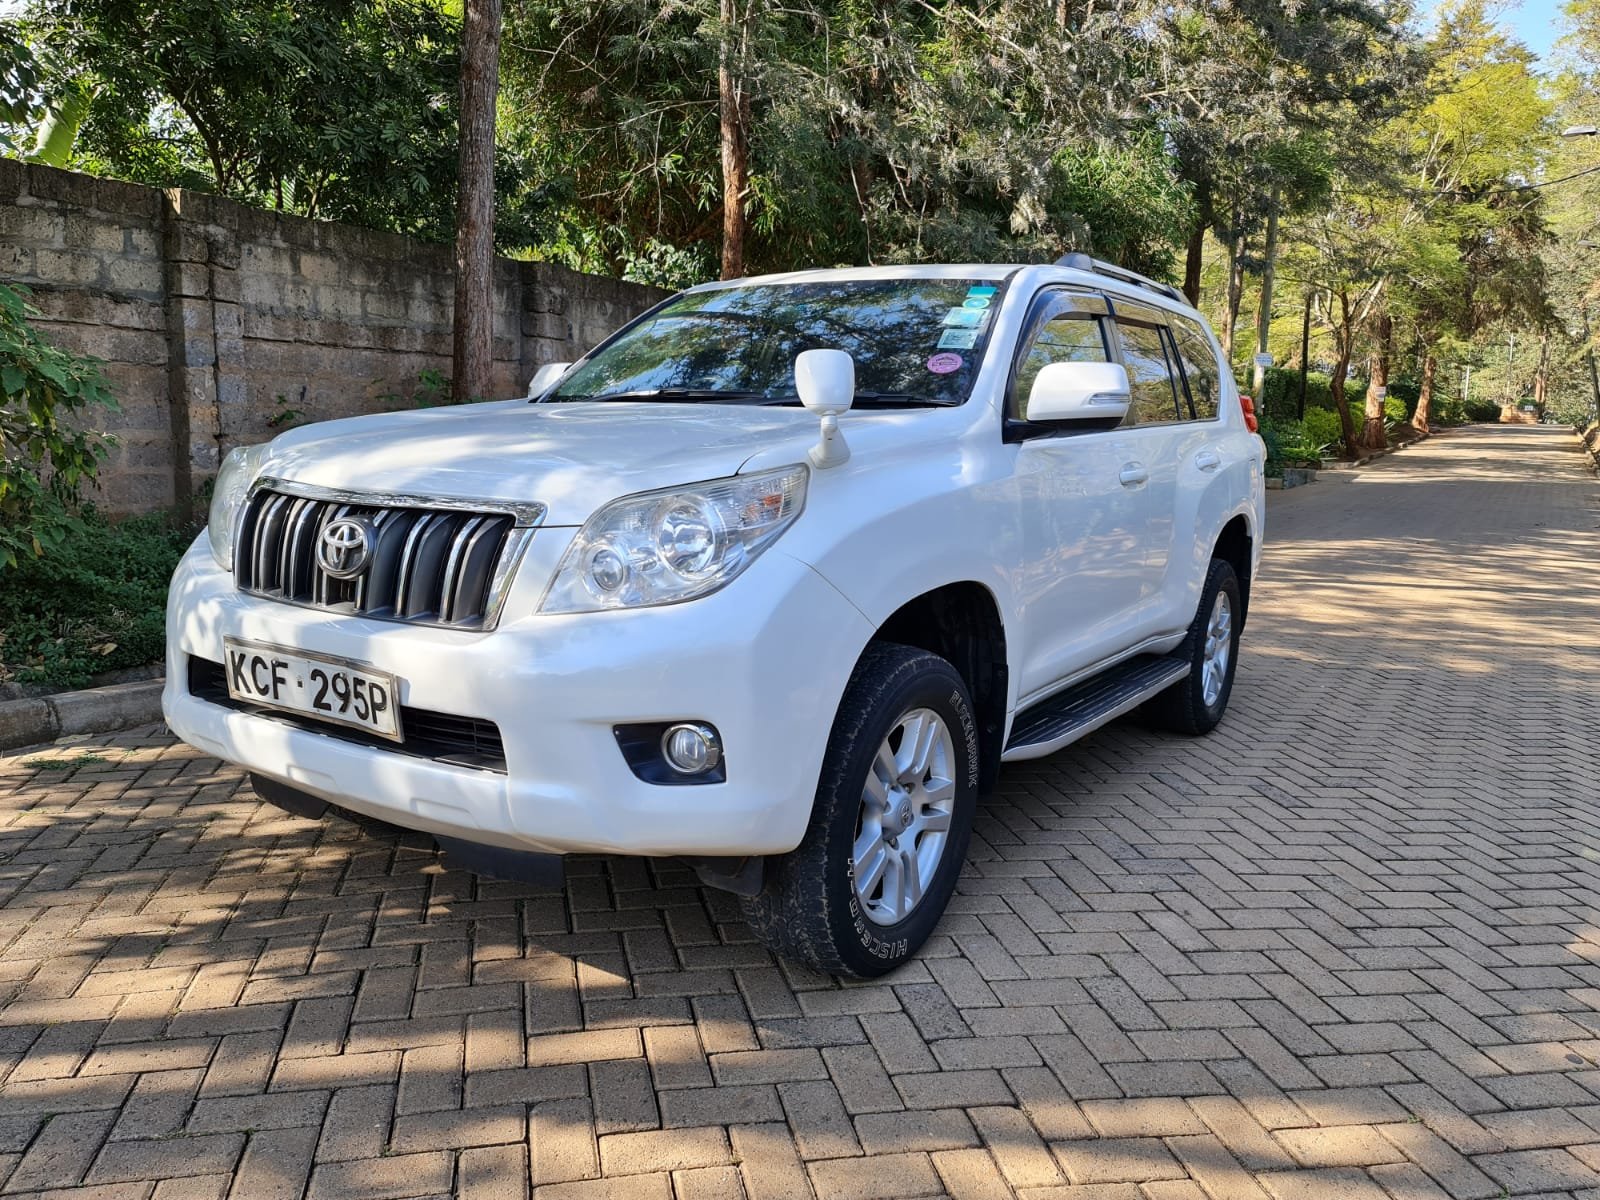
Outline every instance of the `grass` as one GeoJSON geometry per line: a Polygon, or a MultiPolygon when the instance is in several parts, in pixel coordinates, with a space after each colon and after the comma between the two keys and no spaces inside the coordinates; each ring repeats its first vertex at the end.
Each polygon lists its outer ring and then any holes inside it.
{"type": "Polygon", "coordinates": [[[31,769],[43,771],[58,770],[75,770],[86,766],[107,765],[111,760],[92,753],[84,753],[69,757],[41,757],[27,760],[24,765],[31,769]]]}
{"type": "Polygon", "coordinates": [[[177,562],[195,531],[177,525],[161,513],[114,521],[90,512],[64,545],[0,571],[0,680],[62,688],[85,687],[95,675],[160,662],[164,652],[164,610],[167,587],[177,562]]]}

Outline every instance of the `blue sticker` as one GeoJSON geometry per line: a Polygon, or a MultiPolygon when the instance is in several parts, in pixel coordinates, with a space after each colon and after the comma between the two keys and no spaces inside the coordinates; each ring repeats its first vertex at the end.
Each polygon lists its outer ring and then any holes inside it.
{"type": "Polygon", "coordinates": [[[963,307],[967,309],[978,310],[988,309],[991,301],[986,297],[979,296],[969,298],[963,301],[963,307]]]}
{"type": "Polygon", "coordinates": [[[968,289],[968,297],[993,297],[997,292],[997,287],[991,286],[974,286],[968,289]]]}
{"type": "Polygon", "coordinates": [[[966,328],[980,328],[986,318],[987,313],[983,311],[964,308],[956,308],[948,311],[943,321],[943,325],[947,327],[966,328]]]}
{"type": "Polygon", "coordinates": [[[939,349],[969,350],[975,348],[979,333],[976,329],[947,329],[936,342],[939,349]]]}

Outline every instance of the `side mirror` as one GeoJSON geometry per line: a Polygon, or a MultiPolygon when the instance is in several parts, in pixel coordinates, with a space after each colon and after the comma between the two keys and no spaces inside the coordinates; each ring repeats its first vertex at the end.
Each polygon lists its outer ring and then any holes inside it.
{"type": "Polygon", "coordinates": [[[1126,414],[1131,402],[1131,389],[1126,369],[1119,364],[1096,362],[1063,362],[1047,364],[1038,372],[1029,395],[1026,415],[1029,422],[1064,421],[1120,421],[1126,414]]]}
{"type": "Polygon", "coordinates": [[[821,417],[821,441],[808,453],[811,463],[819,468],[836,466],[848,460],[849,450],[838,430],[838,416],[851,408],[855,392],[855,369],[853,360],[847,352],[831,349],[814,349],[800,353],[795,360],[794,372],[797,394],[806,408],[821,417]]]}
{"type": "Polygon", "coordinates": [[[531,400],[539,399],[552,389],[562,376],[574,365],[569,362],[552,362],[539,367],[529,384],[527,398],[531,400]]]}

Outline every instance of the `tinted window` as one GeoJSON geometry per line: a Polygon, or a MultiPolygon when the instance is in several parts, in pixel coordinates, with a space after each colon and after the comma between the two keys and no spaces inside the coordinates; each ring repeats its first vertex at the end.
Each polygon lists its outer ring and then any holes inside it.
{"type": "Polygon", "coordinates": [[[854,357],[858,391],[912,396],[938,404],[959,404],[967,398],[981,362],[1000,297],[1001,280],[935,278],[752,285],[683,294],[636,322],[578,366],[548,399],[558,401],[648,398],[662,389],[687,389],[699,394],[692,398],[754,403],[795,398],[793,363],[799,352],[815,348],[841,349],[854,357]]]}
{"type": "Polygon", "coordinates": [[[1187,383],[1195,417],[1202,420],[1215,419],[1219,412],[1220,380],[1216,354],[1209,339],[1201,327],[1191,319],[1172,316],[1170,328],[1187,383]]]}
{"type": "Polygon", "coordinates": [[[1127,323],[1119,319],[1116,323],[1124,362],[1130,381],[1132,400],[1128,423],[1139,425],[1180,420],[1171,370],[1161,330],[1153,326],[1127,323]]]}
{"type": "Polygon", "coordinates": [[[1013,393],[1013,412],[1019,419],[1027,419],[1027,402],[1039,372],[1045,365],[1064,362],[1110,362],[1101,319],[1088,310],[1095,306],[1091,298],[1064,297],[1050,302],[1037,326],[1017,370],[1013,393]]]}

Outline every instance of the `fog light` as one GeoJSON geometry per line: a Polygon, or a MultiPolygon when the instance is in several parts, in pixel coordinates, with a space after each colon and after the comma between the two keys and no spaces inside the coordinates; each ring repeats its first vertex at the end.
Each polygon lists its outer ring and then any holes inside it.
{"type": "Polygon", "coordinates": [[[663,755],[673,770],[686,775],[703,774],[716,768],[721,759],[721,747],[716,731],[706,724],[683,723],[670,726],[662,736],[661,746],[663,755]]]}

